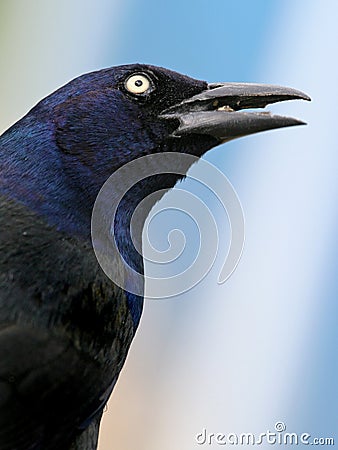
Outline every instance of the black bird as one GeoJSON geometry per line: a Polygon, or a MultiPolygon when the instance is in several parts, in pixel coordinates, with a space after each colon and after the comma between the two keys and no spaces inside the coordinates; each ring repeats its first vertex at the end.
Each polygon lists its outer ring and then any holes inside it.
{"type": "MultiPolygon", "coordinates": [[[[145,155],[164,152],[188,153],[199,157],[211,148],[231,139],[264,130],[302,124],[300,121],[263,112],[246,112],[242,109],[263,107],[270,103],[293,99],[309,99],[304,93],[288,88],[263,85],[227,83],[208,84],[162,68],[136,64],[110,68],[80,76],[44,99],[0,137],[0,450],[95,449],[102,412],[121,370],[141,316],[144,298],[116,285],[106,276],[97,262],[91,243],[91,214],[95,200],[102,185],[112,173],[130,161],[145,155]]],[[[137,253],[131,241],[129,225],[133,211],[143,198],[156,190],[172,188],[183,175],[163,173],[149,177],[136,184],[124,197],[119,206],[114,222],[115,237],[124,259],[139,273],[143,273],[142,257],[137,253]]],[[[141,231],[144,221],[140,219],[138,226],[141,231]]],[[[147,205],[145,217],[152,205],[147,205]]]]}

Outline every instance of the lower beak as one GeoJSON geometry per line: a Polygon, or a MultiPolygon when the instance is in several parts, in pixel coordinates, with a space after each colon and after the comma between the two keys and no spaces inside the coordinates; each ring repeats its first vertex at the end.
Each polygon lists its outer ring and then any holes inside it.
{"type": "Polygon", "coordinates": [[[269,104],[282,101],[298,99],[311,100],[307,95],[294,89],[284,87],[260,84],[238,83],[214,83],[208,85],[208,89],[169,108],[162,112],[161,117],[168,119],[175,119],[179,121],[179,126],[172,134],[172,136],[179,137],[192,134],[200,134],[212,136],[223,142],[239,137],[267,130],[297,125],[304,125],[304,122],[294,118],[273,115],[269,112],[260,112],[242,111],[251,108],[263,108],[269,104]]]}

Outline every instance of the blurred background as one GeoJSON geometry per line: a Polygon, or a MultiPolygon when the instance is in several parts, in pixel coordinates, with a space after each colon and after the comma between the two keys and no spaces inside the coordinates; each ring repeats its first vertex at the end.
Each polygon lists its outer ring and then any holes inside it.
{"type": "MultiPolygon", "coordinates": [[[[338,160],[336,127],[337,99],[338,4],[332,0],[277,0],[270,2],[259,0],[169,1],[137,0],[2,0],[0,4],[0,132],[4,130],[28,111],[37,101],[79,74],[108,66],[136,62],[160,65],[208,81],[249,81],[285,85],[303,90],[313,98],[312,103],[298,102],[277,105],[269,109],[304,119],[310,125],[265,133],[228,143],[210,152],[204,157],[225,172],[240,197],[246,220],[246,242],[242,258],[235,272],[224,285],[217,284],[217,279],[226,251],[226,243],[221,249],[209,274],[198,286],[186,293],[168,300],[146,300],[144,314],[126,364],[104,414],[99,450],[191,450],[202,447],[195,438],[204,428],[209,433],[263,433],[273,429],[276,422],[283,421],[288,432],[309,433],[313,437],[335,437],[338,445],[338,380],[337,229],[338,160]]],[[[208,206],[213,209],[219,231],[228,229],[226,218],[218,214],[216,200],[210,197],[208,206]]],[[[176,217],[171,215],[172,228],[177,227],[176,217]]],[[[205,447],[219,448],[216,443],[205,447]]],[[[154,236],[161,232],[154,227],[154,236]]]]}

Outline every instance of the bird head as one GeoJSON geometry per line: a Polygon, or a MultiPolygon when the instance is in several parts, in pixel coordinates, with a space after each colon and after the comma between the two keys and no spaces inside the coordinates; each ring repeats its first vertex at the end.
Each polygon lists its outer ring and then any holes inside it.
{"type": "Polygon", "coordinates": [[[270,129],[303,124],[303,122],[296,119],[274,115],[267,112],[246,112],[248,108],[263,108],[268,104],[285,100],[298,99],[310,100],[308,96],[297,90],[276,86],[241,83],[208,83],[188,77],[166,69],[147,65],[134,64],[115,67],[94,72],[81,76],[60,89],[42,102],[41,106],[51,107],[58,147],[66,154],[71,155],[80,163],[91,169],[92,177],[105,178],[115,170],[131,160],[149,154],[167,151],[192,154],[199,157],[212,147],[235,138],[270,129]]]}
{"type": "MultiPolygon", "coordinates": [[[[40,107],[46,107],[55,124],[56,143],[66,159],[66,168],[72,172],[71,177],[82,186],[86,178],[85,185],[95,194],[112,172],[134,159],[154,153],[168,152],[187,153],[199,157],[211,148],[234,138],[270,129],[303,124],[303,122],[293,118],[277,116],[266,112],[246,112],[248,108],[263,108],[268,104],[284,100],[299,99],[309,100],[308,96],[297,90],[276,86],[236,83],[210,83],[194,79],[166,69],[148,65],[135,64],[115,67],[94,72],[81,76],[60,89],[43,101],[40,107]]],[[[182,175],[171,175],[154,178],[142,184],[141,192],[149,192],[161,186],[163,188],[172,187],[182,175]]]]}

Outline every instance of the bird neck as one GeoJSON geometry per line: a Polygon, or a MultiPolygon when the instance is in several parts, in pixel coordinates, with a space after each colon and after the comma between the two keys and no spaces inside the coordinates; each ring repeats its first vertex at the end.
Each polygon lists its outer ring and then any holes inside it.
{"type": "MultiPolygon", "coordinates": [[[[78,161],[71,155],[60,155],[60,150],[54,142],[54,130],[52,125],[47,122],[43,123],[31,122],[32,118],[27,116],[0,137],[0,192],[18,201],[40,216],[49,225],[58,231],[66,233],[84,240],[91,241],[91,224],[92,210],[97,196],[109,173],[103,174],[101,178],[94,176],[90,167],[78,161]]],[[[142,257],[135,248],[134,241],[139,250],[142,246],[141,240],[144,222],[150,210],[155,203],[164,193],[163,191],[149,202],[141,202],[145,197],[161,188],[168,189],[174,186],[179,177],[162,174],[156,177],[150,177],[136,184],[123,198],[116,212],[115,220],[111,215],[111,211],[106,211],[106,220],[114,223],[114,233],[119,247],[123,256],[131,267],[143,274],[143,264],[142,257]],[[138,215],[131,230],[130,224],[134,213],[140,202],[143,208],[138,208],[138,215]]],[[[110,167],[110,174],[114,172],[114,167],[110,167]]]]}

